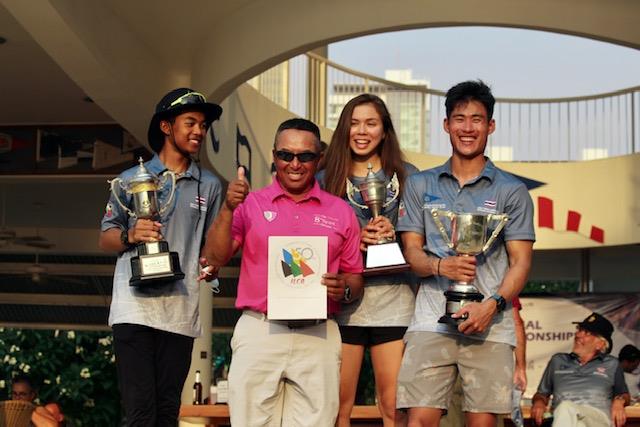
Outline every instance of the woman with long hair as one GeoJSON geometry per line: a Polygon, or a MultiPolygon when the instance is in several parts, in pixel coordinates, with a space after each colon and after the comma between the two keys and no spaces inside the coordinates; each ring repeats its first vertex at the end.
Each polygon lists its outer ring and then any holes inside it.
{"type": "MultiPolygon", "coordinates": [[[[369,346],[374,372],[378,404],[385,426],[392,426],[401,421],[401,413],[395,410],[396,394],[396,381],[403,353],[403,336],[413,313],[415,299],[410,272],[366,277],[365,282],[365,291],[362,299],[343,304],[338,320],[342,337],[342,354],[340,400],[340,407],[337,426],[349,426],[351,412],[354,404],[358,380],[365,349],[369,346]]],[[[395,174],[402,189],[406,176],[417,171],[414,166],[404,161],[398,140],[387,107],[379,97],[371,94],[362,94],[350,100],[343,109],[329,146],[325,154],[318,179],[325,190],[340,197],[346,198],[347,179],[356,187],[365,180],[370,165],[377,179],[389,184],[395,174]]],[[[366,250],[367,245],[376,244],[382,236],[395,238],[394,226],[398,219],[399,197],[382,210],[381,215],[373,219],[370,210],[351,204],[361,224],[361,249],[366,250]]],[[[358,203],[364,205],[358,192],[351,197],[358,203]]],[[[392,200],[391,189],[387,195],[387,201],[392,200]]]]}

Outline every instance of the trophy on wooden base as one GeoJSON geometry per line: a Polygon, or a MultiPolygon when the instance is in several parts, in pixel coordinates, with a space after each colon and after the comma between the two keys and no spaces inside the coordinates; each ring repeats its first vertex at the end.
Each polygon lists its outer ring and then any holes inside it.
{"type": "MultiPolygon", "coordinates": [[[[159,177],[147,170],[140,157],[138,171],[125,183],[120,177],[110,181],[111,191],[118,204],[132,217],[139,219],[161,220],[161,216],[172,203],[176,186],[176,177],[172,171],[167,170],[159,177]],[[157,194],[167,185],[170,185],[169,195],[163,206],[159,205],[157,194]],[[119,190],[131,195],[133,210],[119,198],[119,190]]],[[[161,240],[153,242],[143,242],[136,245],[137,255],[130,259],[132,275],[129,285],[139,287],[183,279],[185,275],[180,268],[178,253],[170,251],[167,241],[161,240]]]]}
{"type": "MultiPolygon", "coordinates": [[[[489,250],[492,245],[509,218],[507,214],[486,214],[455,213],[450,211],[431,209],[431,214],[438,229],[448,247],[454,250],[458,256],[476,256],[489,250]],[[493,221],[498,221],[498,225],[487,240],[488,225],[493,221]],[[440,217],[448,217],[451,224],[450,237],[440,217]]],[[[457,326],[461,321],[466,320],[466,315],[457,319],[451,316],[465,305],[471,302],[481,302],[485,296],[474,286],[473,282],[456,281],[451,284],[445,293],[446,301],[445,315],[440,318],[438,322],[457,326]]]]}
{"type": "MultiPolygon", "coordinates": [[[[354,205],[364,209],[370,209],[373,218],[380,216],[382,210],[395,201],[399,195],[400,187],[396,173],[387,185],[385,181],[377,179],[372,169],[372,163],[368,163],[368,173],[364,181],[356,188],[347,177],[346,191],[348,200],[354,205]],[[353,196],[358,190],[365,205],[355,202],[353,196]],[[387,202],[388,189],[393,194],[387,202]]],[[[376,245],[368,245],[364,272],[363,276],[368,276],[380,274],[390,274],[409,270],[410,266],[405,259],[398,243],[393,238],[380,238],[376,245]]]]}

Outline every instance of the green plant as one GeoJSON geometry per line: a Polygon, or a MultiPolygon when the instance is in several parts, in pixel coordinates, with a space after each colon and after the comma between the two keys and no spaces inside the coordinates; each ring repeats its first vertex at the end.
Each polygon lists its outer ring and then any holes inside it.
{"type": "Polygon", "coordinates": [[[30,377],[38,391],[38,403],[55,401],[60,404],[66,417],[78,426],[118,426],[121,420],[119,397],[111,334],[107,332],[90,332],[8,329],[0,328],[0,393],[6,398],[10,398],[12,378],[19,374],[24,374],[30,377]]]}

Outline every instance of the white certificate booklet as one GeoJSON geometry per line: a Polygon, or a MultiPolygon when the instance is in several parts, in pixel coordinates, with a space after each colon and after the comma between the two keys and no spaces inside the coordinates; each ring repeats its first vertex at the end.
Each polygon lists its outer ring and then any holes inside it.
{"type": "Polygon", "coordinates": [[[328,240],[327,236],[270,236],[269,241],[268,300],[268,307],[267,318],[274,320],[315,319],[327,319],[327,291],[325,286],[321,284],[322,275],[327,272],[328,240]]]}

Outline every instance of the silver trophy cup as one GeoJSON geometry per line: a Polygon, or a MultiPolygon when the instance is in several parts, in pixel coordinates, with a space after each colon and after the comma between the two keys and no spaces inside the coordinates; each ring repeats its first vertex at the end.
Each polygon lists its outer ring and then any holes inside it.
{"type": "MultiPolygon", "coordinates": [[[[431,214],[438,229],[448,247],[454,250],[458,256],[476,256],[487,251],[493,244],[509,218],[507,214],[486,214],[455,213],[450,211],[431,209],[431,214]],[[491,236],[487,238],[489,224],[493,221],[499,221],[491,236]],[[440,217],[447,217],[450,221],[450,236],[440,217]]],[[[440,318],[438,322],[456,325],[467,317],[453,318],[452,315],[465,305],[471,302],[480,302],[485,298],[471,282],[453,282],[445,292],[446,302],[445,315],[440,318]]]]}
{"type": "MultiPolygon", "coordinates": [[[[364,209],[370,209],[373,218],[380,216],[381,212],[398,198],[400,190],[399,182],[396,173],[387,185],[385,181],[377,179],[372,169],[371,163],[369,163],[367,176],[363,182],[356,188],[347,177],[346,184],[346,192],[348,200],[354,205],[364,209]],[[365,205],[356,202],[353,197],[358,191],[365,205]],[[392,193],[391,198],[387,200],[388,189],[392,193]]],[[[400,247],[397,242],[390,238],[380,238],[376,244],[368,246],[364,271],[362,275],[389,274],[409,270],[410,268],[403,256],[400,247]]]]}
{"type": "MultiPolygon", "coordinates": [[[[168,170],[158,177],[146,169],[140,157],[138,171],[125,183],[120,177],[110,181],[111,192],[119,205],[132,217],[143,219],[160,220],[161,216],[172,203],[176,186],[176,178],[174,173],[168,170]],[[163,206],[159,206],[157,194],[167,185],[171,185],[169,195],[163,206]],[[130,195],[133,209],[121,200],[119,195],[122,191],[130,195]]],[[[132,276],[130,280],[130,286],[140,286],[178,280],[185,276],[180,267],[179,258],[177,252],[170,252],[167,241],[161,240],[156,242],[144,242],[136,245],[137,255],[131,258],[131,266],[132,276]]]]}

